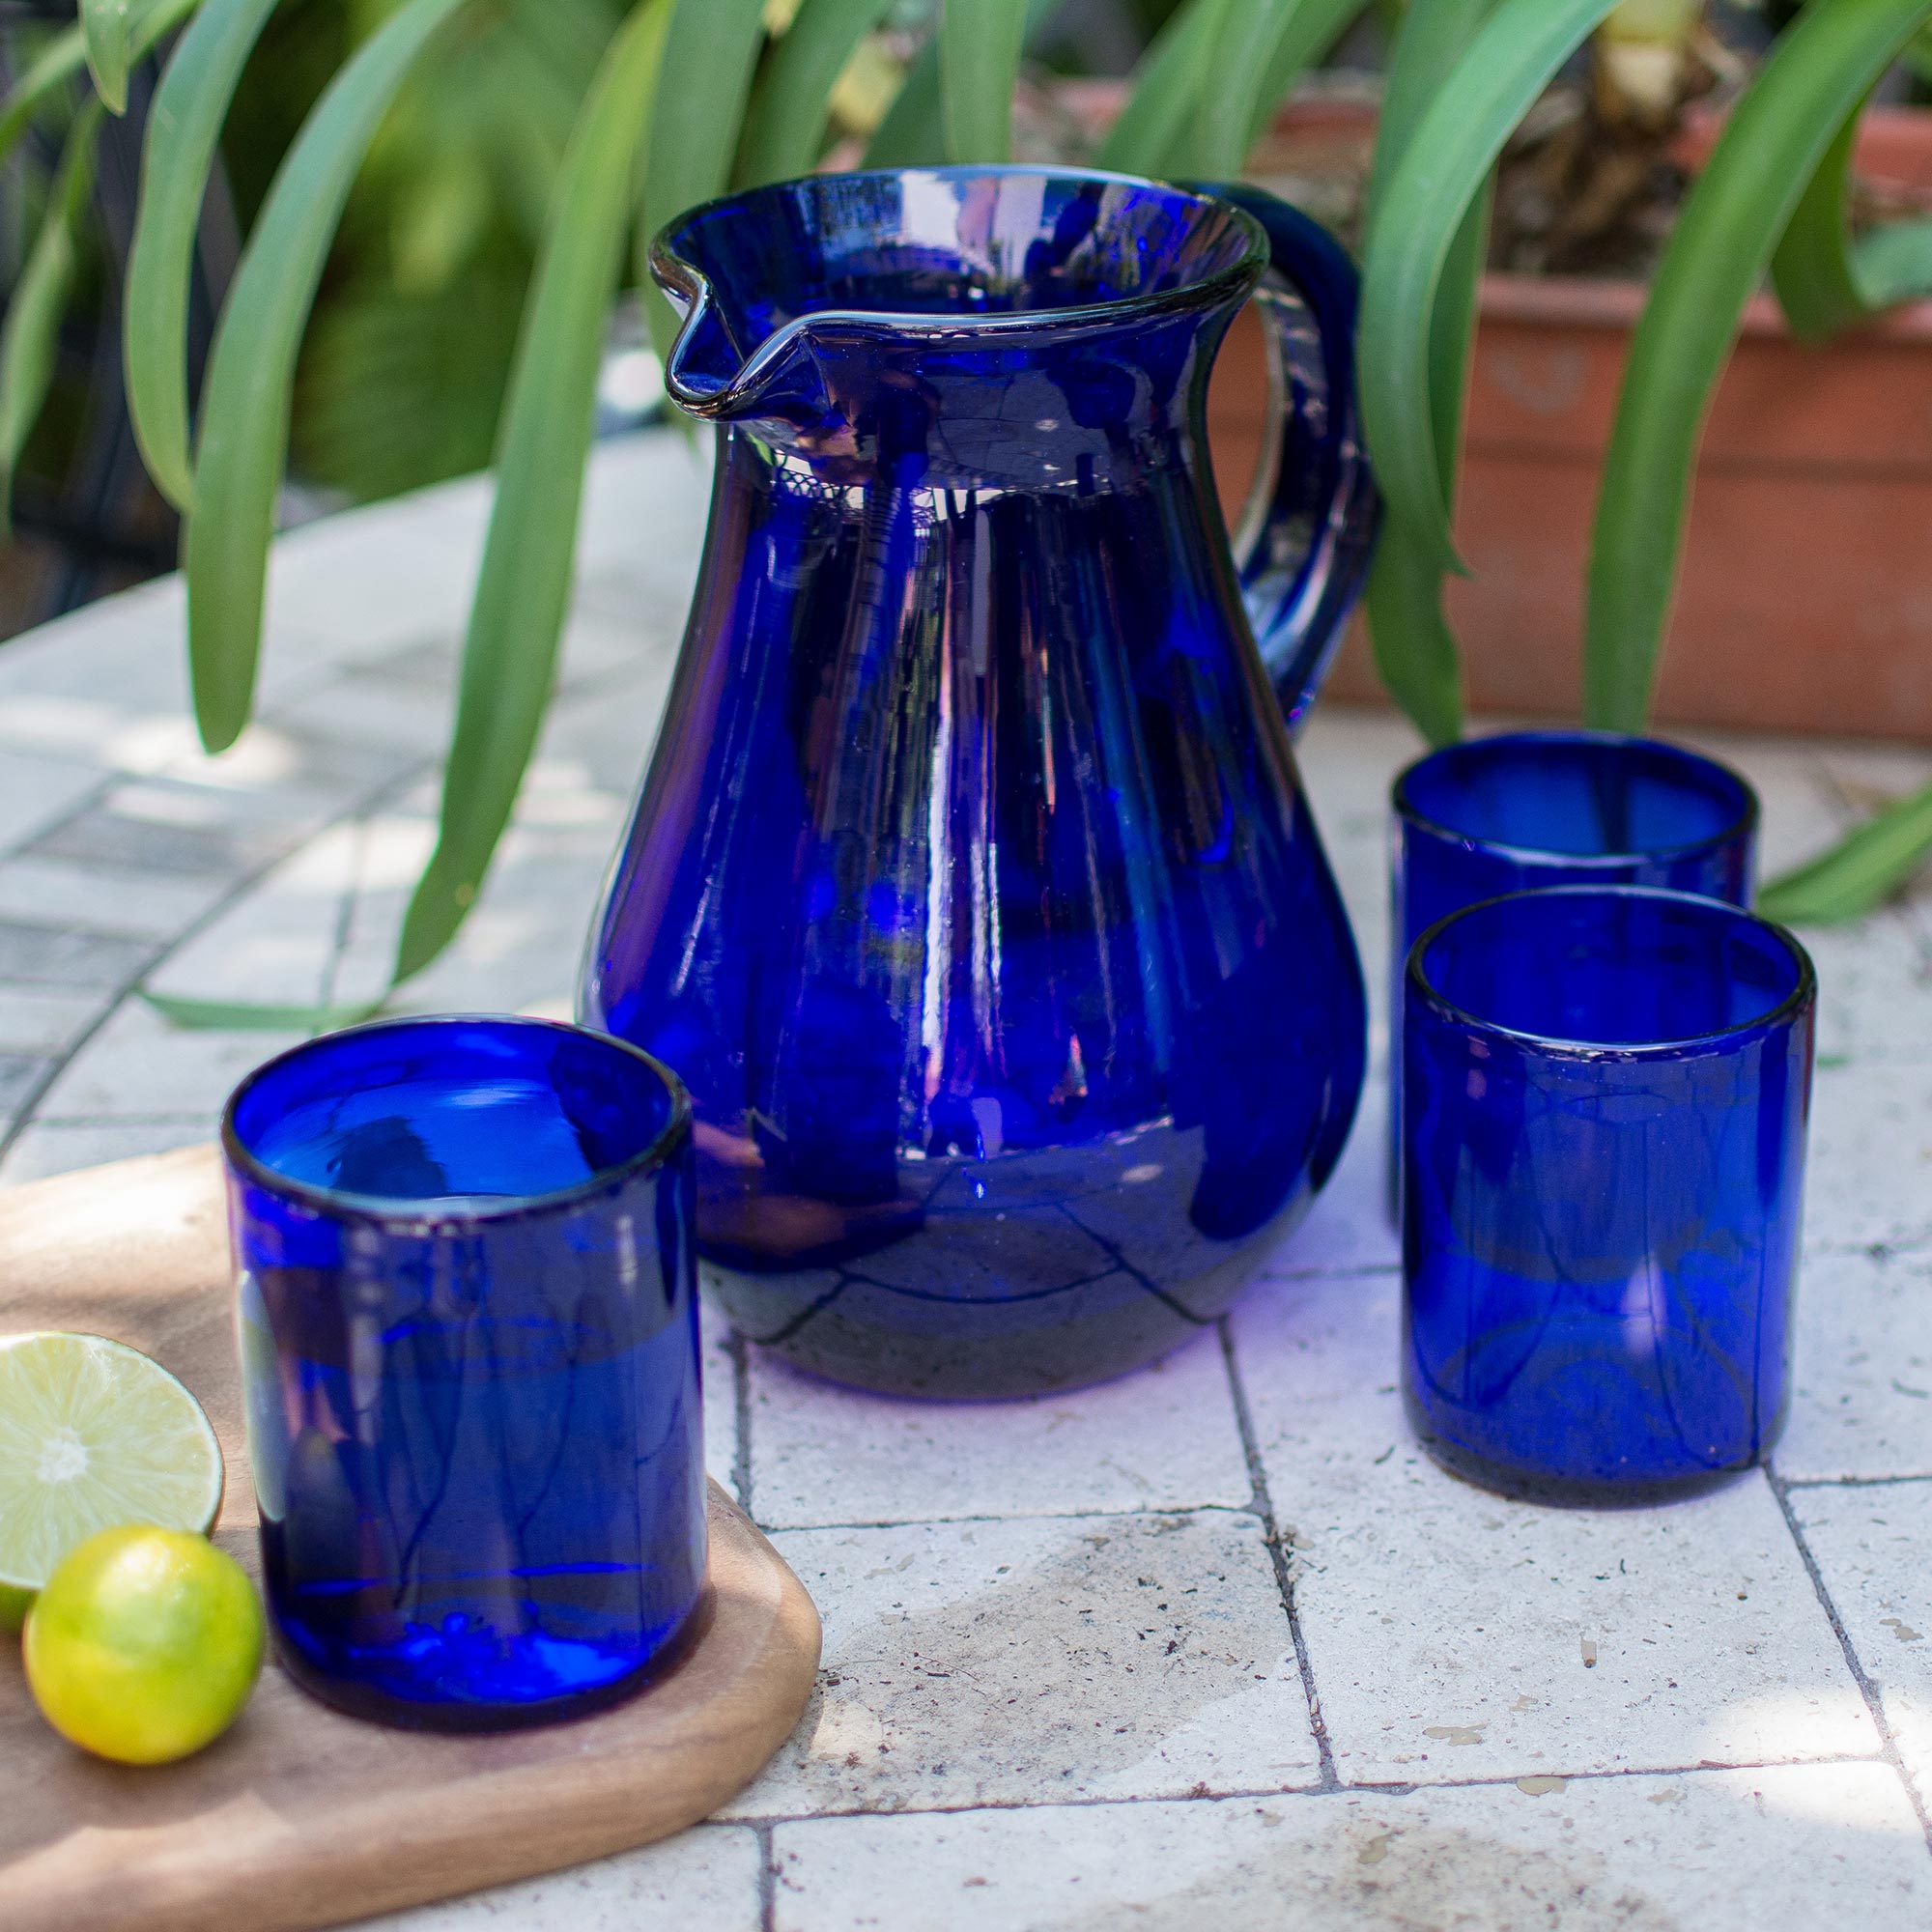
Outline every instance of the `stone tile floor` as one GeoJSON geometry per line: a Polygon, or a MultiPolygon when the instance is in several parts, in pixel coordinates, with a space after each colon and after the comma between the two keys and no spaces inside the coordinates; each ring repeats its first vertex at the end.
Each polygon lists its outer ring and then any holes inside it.
{"type": "MultiPolygon", "coordinates": [[[[709,1454],[818,1598],[827,1622],[823,1683],[798,1734],[721,1819],[647,1852],[403,1917],[395,1926],[843,1932],[848,1928],[1534,1928],[1782,1932],[1846,1922],[1932,1927],[1932,894],[1850,931],[1815,935],[1824,1004],[1796,1402],[1776,1467],[1694,1505],[1621,1514],[1550,1513],[1499,1501],[1435,1472],[1408,1441],[1392,1390],[1397,1249],[1380,1207],[1378,1080],[1337,1180],[1221,1328],[1135,1378],[1037,1404],[949,1408],[872,1399],[814,1385],[718,1332],[709,1339],[709,1454]]],[[[486,498],[465,484],[302,531],[278,549],[262,723],[225,758],[200,757],[185,720],[179,585],[154,584],[0,649],[0,1182],[207,1138],[231,1082],[292,1035],[172,1031],[135,989],[298,1005],[379,992],[409,885],[427,849],[454,653],[486,498]]],[[[410,988],[401,1005],[567,1010],[579,941],[662,705],[705,509],[703,459],[668,434],[609,447],[597,462],[561,695],[497,871],[457,950],[410,988]]],[[[1328,709],[1307,734],[1302,764],[1378,990],[1386,948],[1383,798],[1414,741],[1388,716],[1328,709]]],[[[1932,755],[1881,747],[1728,740],[1717,746],[1763,787],[1770,868],[1813,851],[1864,804],[1924,781],[1932,755]]]]}

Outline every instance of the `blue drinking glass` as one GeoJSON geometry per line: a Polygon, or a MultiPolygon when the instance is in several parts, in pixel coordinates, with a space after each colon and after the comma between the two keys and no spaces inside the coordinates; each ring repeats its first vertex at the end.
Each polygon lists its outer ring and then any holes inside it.
{"type": "Polygon", "coordinates": [[[267,1593],[284,1666],[316,1696],[350,1714],[422,1729],[496,1729],[576,1715],[621,1696],[670,1656],[695,1620],[706,1555],[689,1101],[674,1076],[640,1051],[609,1037],[549,1022],[488,1016],[400,1020],[352,1029],[302,1045],[261,1067],[239,1088],[224,1118],[242,1377],[267,1593]]]}
{"type": "Polygon", "coordinates": [[[1638,885],[1692,893],[1747,906],[1751,900],[1758,801],[1746,780],[1715,760],[1658,740],[1583,730],[1534,730],[1489,736],[1441,748],[1406,767],[1393,785],[1390,1174],[1395,1175],[1400,1140],[1402,976],[1409,950],[1423,930],[1464,906],[1510,893],[1574,885],[1638,885]]]}
{"type": "Polygon", "coordinates": [[[1551,1503],[1645,1503],[1695,1492],[1764,1459],[1782,1428],[1812,1055],[1815,979],[1806,953],[1784,930],[1715,899],[1631,887],[1581,887],[1508,895],[1463,910],[1425,932],[1409,955],[1405,992],[1403,1383],[1410,1420],[1427,1450],[1447,1468],[1495,1490],[1551,1503]]]}
{"type": "Polygon", "coordinates": [[[1540,730],[1496,735],[1449,745],[1415,761],[1395,781],[1394,924],[1398,972],[1420,932],[1463,906],[1507,894],[1558,886],[1633,884],[1696,894],[1743,906],[1750,903],[1758,802],[1745,779],[1715,760],[1658,740],[1579,730],[1540,730]]]}

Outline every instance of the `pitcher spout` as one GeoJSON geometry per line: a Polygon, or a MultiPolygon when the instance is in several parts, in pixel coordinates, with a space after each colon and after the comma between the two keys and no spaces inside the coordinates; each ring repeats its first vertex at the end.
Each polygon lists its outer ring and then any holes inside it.
{"type": "MultiPolygon", "coordinates": [[[[1265,252],[1252,224],[1212,197],[1121,177],[1015,168],[923,170],[806,178],[696,209],[656,238],[650,267],[683,321],[667,364],[668,391],[680,407],[704,419],[810,429],[823,418],[861,434],[869,418],[943,411],[948,389],[985,382],[987,355],[1026,357],[1045,345],[1112,355],[1116,379],[1138,366],[1178,409],[1187,381],[1220,334],[1203,323],[1231,316],[1259,279],[1265,252]]],[[[1094,397],[1094,408],[1131,413],[1132,397],[1094,397]]],[[[983,396],[972,397],[966,412],[983,414],[983,396]]]]}

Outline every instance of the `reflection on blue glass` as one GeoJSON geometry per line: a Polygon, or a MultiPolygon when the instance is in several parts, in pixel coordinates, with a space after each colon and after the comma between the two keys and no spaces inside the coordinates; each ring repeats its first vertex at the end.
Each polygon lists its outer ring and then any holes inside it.
{"type": "Polygon", "coordinates": [[[384,1023],[323,1038],[268,1065],[238,1091],[225,1127],[240,1289],[240,1338],[268,1595],[284,1662],[298,1681],[337,1707],[393,1722],[438,1728],[488,1728],[576,1714],[631,1689],[687,1626],[702,1584],[704,1533],[688,1122],[682,1097],[658,1066],[621,1043],[538,1021],[454,1019],[384,1023]]]}
{"type": "Polygon", "coordinates": [[[1692,1492],[1763,1459],[1783,1425],[1811,1063],[1815,984],[1806,955],[1782,930],[1714,900],[1629,888],[1571,888],[1502,897],[1461,912],[1425,934],[1411,956],[1406,989],[1404,1073],[1405,1394],[1416,1432],[1440,1463],[1492,1488],[1555,1502],[1648,1501],[1692,1492]]]}
{"type": "Polygon", "coordinates": [[[1352,270],[1314,224],[1249,189],[1233,201],[1109,176],[1013,169],[835,176],[763,190],[693,213],[660,238],[652,266],[687,313],[668,376],[675,398],[722,425],[707,554],[663,732],[587,960],[582,1013],[674,1065],[696,1100],[701,1242],[731,1319],[814,1371],[875,1388],[946,1395],[1028,1393],[1111,1375],[1170,1349],[1213,1317],[1335,1163],[1358,1096],[1365,1036],[1359,970],[1334,885],[1298,788],[1283,721],[1306,706],[1362,577],[1375,512],[1351,406],[1352,270]],[[1206,468],[1204,387],[1221,335],[1265,270],[1290,409],[1255,540],[1235,566],[1206,468]]]}

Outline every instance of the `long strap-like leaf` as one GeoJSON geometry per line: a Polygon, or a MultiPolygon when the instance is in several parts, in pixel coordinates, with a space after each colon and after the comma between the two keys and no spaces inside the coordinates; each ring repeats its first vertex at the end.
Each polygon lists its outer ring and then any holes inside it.
{"type": "Polygon", "coordinates": [[[944,0],[939,31],[941,98],[948,158],[954,163],[1004,163],[1009,156],[1012,99],[1026,30],[1029,0],[944,0]]]}
{"type": "Polygon", "coordinates": [[[1440,284],[1469,211],[1516,125],[1615,0],[1501,0],[1432,101],[1382,195],[1364,282],[1359,356],[1365,426],[1378,483],[1392,515],[1407,526],[1432,561],[1458,570],[1436,446],[1433,386],[1435,317],[1440,284]]]}
{"type": "Polygon", "coordinates": [[[582,492],[607,324],[631,214],[637,154],[653,120],[652,99],[671,20],[670,0],[647,0],[612,41],[578,123],[557,180],[547,236],[526,308],[498,440],[497,496],[466,640],[456,725],[445,775],[438,846],[408,912],[394,970],[399,980],[420,969],[445,946],[468,913],[508,818],[551,694],[558,640],[568,605],[582,492]]]}
{"type": "MultiPolygon", "coordinates": [[[[946,159],[940,76],[940,41],[935,34],[914,59],[888,114],[874,133],[866,153],[866,166],[873,168],[902,168],[931,165],[946,159]]],[[[1028,0],[1026,33],[1033,34],[1061,0],[1028,0]]]]}
{"type": "MultiPolygon", "coordinates": [[[[740,136],[753,72],[763,38],[763,0],[675,0],[665,33],[663,71],[668,83],[655,102],[650,119],[639,241],[645,245],[661,228],[692,207],[724,193],[740,136]]],[[[668,354],[677,321],[666,300],[647,289],[646,309],[659,354],[668,354]]]]}
{"type": "Polygon", "coordinates": [[[86,56],[99,98],[109,110],[118,115],[126,111],[128,69],[130,65],[134,0],[79,0],[79,22],[84,38],[86,56]]]}
{"type": "Polygon", "coordinates": [[[1890,223],[1855,242],[1848,223],[1852,165],[1861,109],[1848,118],[1805,189],[1774,255],[1771,277],[1792,330],[1809,340],[1823,340],[1841,329],[1866,321],[1900,301],[1932,292],[1932,220],[1890,223]]]}
{"type": "Polygon", "coordinates": [[[732,185],[742,188],[807,174],[817,162],[833,90],[854,51],[884,16],[895,0],[807,0],[765,62],[748,106],[732,185]]]}
{"type": "Polygon", "coordinates": [[[74,273],[76,230],[92,189],[100,115],[99,102],[90,101],[79,110],[69,131],[42,222],[0,324],[0,531],[6,528],[14,475],[22,448],[39,417],[50,385],[61,321],[74,273]]]}
{"type": "Polygon", "coordinates": [[[129,415],[151,477],[178,509],[190,510],[193,497],[186,367],[187,319],[193,258],[202,207],[220,131],[245,63],[278,0],[208,0],[177,47],[154,99],[145,141],[139,209],[127,272],[124,355],[129,415]]]}
{"type": "MultiPolygon", "coordinates": [[[[1385,515],[1365,597],[1377,667],[1391,696],[1433,745],[1452,742],[1463,733],[1463,698],[1460,650],[1443,607],[1443,570],[1399,517],[1385,515]]],[[[1430,105],[1492,5],[1492,0],[1421,0],[1408,11],[1393,48],[1384,92],[1368,201],[1369,253],[1376,250],[1376,225],[1392,179],[1430,105]]],[[[1487,184],[1465,215],[1443,270],[1430,329],[1432,427],[1446,513],[1453,520],[1470,348],[1474,333],[1491,196],[1487,184]]]]}
{"type": "Polygon", "coordinates": [[[1685,202],[1634,337],[1603,475],[1591,559],[1585,650],[1585,716],[1600,727],[1640,730],[1648,713],[1661,641],[1674,588],[1696,443],[1745,304],[1758,284],[1805,187],[1858,105],[1931,9],[1925,0],[1833,0],[1805,9],[1780,40],[1731,115],[1719,141],[1685,202]]]}
{"type": "Polygon", "coordinates": [[[1196,133],[1186,171],[1219,179],[1237,175],[1276,106],[1305,71],[1363,11],[1364,0],[1236,0],[1223,20],[1211,64],[1212,85],[1205,90],[1196,109],[1196,133]]]}
{"type": "Polygon", "coordinates": [[[1758,895],[1757,906],[1766,916],[1792,923],[1830,924],[1860,918],[1878,907],[1923,862],[1932,845],[1932,786],[1928,786],[1878,813],[1830,851],[1766,885],[1758,895]]]}
{"type": "Polygon", "coordinates": [[[433,34],[466,0],[409,0],[335,76],[278,170],[237,272],[209,360],[195,483],[196,511],[187,522],[184,546],[192,688],[201,741],[212,751],[223,750],[240,734],[249,715],[259,650],[267,561],[288,440],[291,388],[300,339],[343,206],[366,150],[402,81],[433,34]]]}
{"type": "Polygon", "coordinates": [[[1095,159],[1100,166],[1156,176],[1187,172],[1184,142],[1190,137],[1231,0],[1184,0],[1151,42],[1133,72],[1126,102],[1099,147],[1095,159]]]}
{"type": "MultiPolygon", "coordinates": [[[[0,161],[9,154],[42,103],[87,65],[86,40],[79,24],[56,33],[43,45],[0,104],[0,161]]],[[[198,6],[201,0],[156,0],[136,25],[131,56],[136,60],[198,6]]]]}

